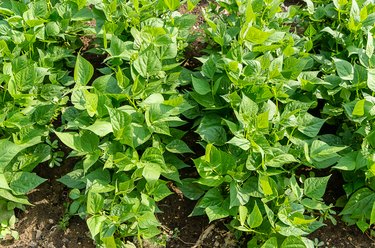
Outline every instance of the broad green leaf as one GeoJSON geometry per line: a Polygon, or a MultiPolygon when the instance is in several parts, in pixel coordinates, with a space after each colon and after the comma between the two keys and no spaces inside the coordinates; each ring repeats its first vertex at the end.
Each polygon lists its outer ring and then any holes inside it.
{"type": "Polygon", "coordinates": [[[82,127],[82,129],[90,130],[92,132],[101,137],[103,137],[112,132],[113,132],[112,126],[111,122],[110,122],[103,120],[98,119],[91,125],[86,127],[82,127]]]}
{"type": "Polygon", "coordinates": [[[266,166],[275,167],[280,167],[286,164],[294,163],[299,161],[291,154],[282,154],[277,156],[272,158],[272,159],[267,162],[266,161],[266,166]]]}
{"type": "Polygon", "coordinates": [[[166,148],[169,152],[182,154],[183,153],[193,153],[193,151],[188,147],[184,141],[175,139],[177,140],[175,140],[172,141],[166,145],[166,148]]]}
{"type": "Polygon", "coordinates": [[[285,239],[280,247],[281,248],[306,248],[306,246],[303,241],[302,241],[300,237],[292,236],[290,236],[285,239]]]}
{"type": "Polygon", "coordinates": [[[252,227],[253,229],[260,226],[262,224],[263,220],[263,218],[259,208],[257,204],[257,202],[256,201],[254,207],[247,219],[247,222],[251,229],[252,227]]]}
{"type": "Polygon", "coordinates": [[[268,239],[261,247],[262,248],[278,248],[278,244],[277,239],[276,237],[272,237],[268,239]]]}
{"type": "Polygon", "coordinates": [[[374,92],[375,92],[375,69],[368,69],[368,73],[367,77],[368,75],[367,84],[368,88],[374,92]]]}
{"type": "Polygon", "coordinates": [[[298,121],[299,125],[298,126],[298,130],[304,134],[312,138],[316,137],[318,134],[325,121],[324,119],[320,119],[311,115],[312,114],[306,113],[301,116],[298,117],[298,121]]]}
{"type": "Polygon", "coordinates": [[[352,115],[361,116],[363,116],[365,113],[365,104],[366,100],[364,99],[357,101],[355,105],[353,110],[352,115]]]}
{"type": "Polygon", "coordinates": [[[205,211],[208,217],[210,222],[214,221],[215,220],[224,218],[228,216],[229,216],[229,214],[228,210],[224,209],[223,207],[217,206],[210,206],[206,208],[205,211]]]}
{"type": "Polygon", "coordinates": [[[166,185],[167,184],[161,183],[159,183],[158,186],[155,187],[152,192],[152,195],[155,201],[160,201],[166,197],[172,194],[173,194],[166,185]]]}
{"type": "Polygon", "coordinates": [[[227,142],[227,144],[230,144],[238,147],[246,151],[250,149],[251,146],[250,141],[246,140],[248,139],[243,138],[233,137],[232,139],[227,142]]]}
{"type": "Polygon", "coordinates": [[[140,55],[138,57],[133,63],[133,65],[136,70],[142,77],[147,78],[156,74],[162,70],[162,64],[160,60],[159,60],[154,52],[146,52],[148,53],[143,53],[140,55]]]}
{"type": "Polygon", "coordinates": [[[242,98],[240,105],[240,109],[239,107],[240,114],[245,121],[248,122],[250,121],[257,115],[258,111],[259,108],[257,104],[244,94],[243,93],[242,98]]]}
{"type": "Polygon", "coordinates": [[[3,189],[10,190],[8,183],[3,173],[0,173],[0,188],[3,189]]]}
{"type": "Polygon", "coordinates": [[[0,142],[0,172],[3,172],[4,169],[9,163],[23,148],[22,146],[19,146],[5,139],[1,139],[0,142]]]}
{"type": "Polygon", "coordinates": [[[267,39],[271,36],[272,32],[270,31],[263,31],[257,28],[252,26],[252,27],[246,29],[245,39],[250,42],[256,44],[264,44],[267,39]]]}
{"type": "Polygon", "coordinates": [[[10,193],[8,190],[4,189],[0,189],[0,199],[3,198],[9,201],[16,202],[14,203],[19,203],[25,205],[32,205],[25,197],[21,196],[17,197],[10,193]]]}
{"type": "Polygon", "coordinates": [[[155,163],[146,163],[144,167],[142,172],[142,176],[150,183],[155,182],[159,179],[161,173],[161,169],[160,165],[159,165],[155,163]]]}
{"type": "Polygon", "coordinates": [[[102,229],[103,224],[106,219],[106,217],[102,215],[96,215],[89,217],[86,221],[86,222],[92,237],[93,238],[98,234],[99,234],[102,229]]]}
{"type": "Polygon", "coordinates": [[[259,175],[259,183],[260,187],[265,195],[272,195],[273,191],[271,185],[270,185],[268,176],[264,175],[259,175]]]}
{"type": "Polygon", "coordinates": [[[242,227],[245,223],[247,217],[248,211],[247,207],[245,206],[239,206],[239,220],[242,227]]]}
{"type": "Polygon", "coordinates": [[[249,200],[250,199],[248,193],[248,192],[240,187],[235,181],[232,181],[230,184],[230,204],[229,208],[231,208],[237,206],[245,205],[249,200]]]}
{"type": "Polygon", "coordinates": [[[356,168],[358,152],[351,152],[346,154],[342,157],[341,157],[337,164],[331,168],[348,171],[355,170],[356,168]]]}
{"type": "Polygon", "coordinates": [[[194,77],[193,75],[192,77],[192,81],[193,87],[196,92],[201,95],[205,95],[211,92],[211,87],[209,83],[206,80],[194,77]]]}
{"type": "Polygon", "coordinates": [[[97,193],[94,193],[90,191],[89,192],[87,196],[87,206],[86,208],[88,213],[93,215],[98,213],[103,210],[102,209],[104,205],[104,200],[103,196],[97,193]]]}
{"type": "Polygon", "coordinates": [[[196,131],[201,137],[202,139],[208,143],[211,143],[217,145],[224,145],[227,141],[227,137],[226,132],[222,124],[221,123],[221,117],[217,115],[210,114],[206,114],[202,119],[199,126],[196,131]]]}
{"type": "Polygon", "coordinates": [[[139,228],[143,229],[147,229],[153,227],[159,226],[160,224],[158,220],[156,219],[155,215],[151,212],[147,212],[138,217],[138,219],[139,225],[138,223],[139,228]]]}
{"type": "Polygon", "coordinates": [[[369,219],[371,218],[372,207],[373,207],[375,200],[375,192],[366,187],[364,187],[355,192],[349,199],[349,200],[340,214],[341,215],[347,215],[352,219],[360,219],[364,218],[369,219]]]}
{"type": "Polygon", "coordinates": [[[179,189],[183,192],[184,196],[191,200],[197,200],[201,198],[204,195],[205,191],[199,184],[195,182],[197,180],[190,178],[186,178],[181,180],[182,183],[183,184],[179,185],[179,189]]]}
{"type": "Polygon", "coordinates": [[[354,68],[351,63],[350,63],[345,60],[338,59],[334,59],[334,62],[336,66],[337,72],[340,78],[344,80],[353,80],[354,76],[354,68]]]}
{"type": "Polygon", "coordinates": [[[15,174],[14,172],[12,179],[10,183],[10,187],[12,190],[13,194],[18,195],[23,195],[27,193],[41,184],[47,180],[40,177],[34,173],[26,172],[16,172],[15,174]]]}
{"type": "Polygon", "coordinates": [[[266,128],[270,127],[269,126],[269,119],[268,121],[269,116],[269,112],[267,110],[266,112],[259,114],[256,119],[257,127],[261,129],[266,128]]]}
{"type": "Polygon", "coordinates": [[[307,178],[304,182],[304,193],[305,195],[314,199],[318,199],[322,198],[326,189],[330,176],[325,176],[327,177],[313,177],[307,178]]]}
{"type": "Polygon", "coordinates": [[[78,54],[74,70],[74,78],[75,82],[79,85],[87,85],[87,84],[90,80],[92,77],[94,73],[94,69],[90,62],[89,62],[85,59],[79,54],[78,54]]]}
{"type": "Polygon", "coordinates": [[[178,0],[163,0],[165,4],[169,9],[171,11],[173,11],[177,9],[180,5],[180,1],[178,0]]]}
{"type": "Polygon", "coordinates": [[[370,219],[370,223],[369,224],[371,225],[375,223],[375,202],[374,200],[373,205],[371,211],[370,219]]]}
{"type": "Polygon", "coordinates": [[[211,56],[210,55],[209,59],[204,62],[202,67],[202,71],[203,75],[211,79],[213,79],[214,75],[216,71],[216,65],[213,57],[211,56]]]}
{"type": "Polygon", "coordinates": [[[369,30],[368,32],[366,48],[366,55],[371,58],[371,57],[374,53],[374,40],[372,32],[369,30]]]}
{"type": "Polygon", "coordinates": [[[322,141],[318,140],[314,140],[311,146],[310,151],[310,157],[318,162],[320,162],[337,157],[338,157],[337,152],[338,152],[346,148],[347,147],[338,147],[330,146],[326,143],[322,141]]]}
{"type": "Polygon", "coordinates": [[[82,151],[81,148],[79,140],[79,134],[71,132],[54,132],[61,141],[63,143],[70,148],[77,151],[82,151]]]}

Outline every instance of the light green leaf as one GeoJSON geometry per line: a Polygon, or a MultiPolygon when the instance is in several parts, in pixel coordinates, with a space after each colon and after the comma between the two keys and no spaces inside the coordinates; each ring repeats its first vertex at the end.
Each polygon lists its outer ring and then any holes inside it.
{"type": "Polygon", "coordinates": [[[194,90],[199,94],[202,95],[209,94],[207,93],[211,92],[211,87],[209,83],[206,80],[194,77],[193,75],[192,78],[192,82],[194,90]]]}
{"type": "Polygon", "coordinates": [[[335,57],[334,62],[336,66],[337,72],[340,78],[344,80],[353,80],[354,76],[354,68],[351,63],[350,63],[345,60],[337,59],[335,57]]]}
{"type": "Polygon", "coordinates": [[[138,219],[139,225],[138,223],[139,228],[143,229],[147,229],[152,227],[156,227],[160,225],[159,221],[156,219],[155,215],[151,212],[147,212],[138,217],[138,219]]]}
{"type": "Polygon", "coordinates": [[[337,164],[331,168],[348,171],[355,170],[357,162],[357,158],[358,152],[351,152],[346,154],[342,157],[341,157],[337,164]]]}
{"type": "Polygon", "coordinates": [[[162,70],[162,64],[160,60],[156,56],[155,52],[148,52],[140,55],[133,63],[133,65],[136,70],[142,77],[147,78],[156,74],[162,70]]]}
{"type": "Polygon", "coordinates": [[[106,219],[106,217],[101,215],[96,215],[89,217],[86,222],[92,237],[93,238],[98,234],[99,234],[102,229],[103,224],[106,219]]]}
{"type": "Polygon", "coordinates": [[[250,42],[256,44],[264,44],[267,39],[271,36],[272,32],[268,31],[263,31],[257,28],[252,26],[252,27],[246,29],[245,39],[250,42]]]}
{"type": "Polygon", "coordinates": [[[263,218],[259,208],[257,204],[257,202],[256,201],[254,207],[252,211],[248,217],[247,220],[248,225],[253,229],[260,226],[262,224],[263,220],[263,218]]]}
{"type": "Polygon", "coordinates": [[[245,223],[248,212],[248,210],[246,206],[239,206],[239,220],[242,227],[245,223]]]}
{"type": "Polygon", "coordinates": [[[161,169],[160,165],[159,165],[155,163],[146,163],[144,167],[142,172],[142,176],[149,182],[156,182],[159,178],[161,173],[161,169]]]}
{"type": "Polygon", "coordinates": [[[268,239],[261,247],[262,248],[278,248],[278,244],[277,239],[276,237],[272,237],[268,239]]]}
{"type": "Polygon", "coordinates": [[[323,196],[327,186],[330,176],[325,176],[327,177],[313,177],[307,178],[304,182],[304,193],[305,195],[314,199],[319,199],[323,196]]]}
{"type": "Polygon", "coordinates": [[[368,79],[367,80],[367,84],[368,88],[374,92],[375,92],[375,69],[368,69],[368,73],[367,75],[368,79]]]}
{"type": "Polygon", "coordinates": [[[90,62],[89,62],[85,59],[79,54],[78,54],[74,70],[74,78],[75,82],[79,85],[87,85],[87,84],[90,80],[92,77],[94,73],[94,69],[90,62]]]}
{"type": "Polygon", "coordinates": [[[306,246],[303,241],[302,241],[300,237],[292,236],[288,236],[283,242],[280,248],[306,248],[306,246]]]}
{"type": "Polygon", "coordinates": [[[165,5],[168,7],[170,11],[173,11],[177,9],[180,5],[180,1],[178,0],[164,0],[165,5]]]}
{"type": "Polygon", "coordinates": [[[297,162],[299,161],[292,155],[290,154],[282,154],[272,158],[270,161],[266,162],[266,166],[275,167],[280,167],[286,164],[297,162]]]}
{"type": "Polygon", "coordinates": [[[373,205],[371,211],[370,219],[370,223],[369,224],[371,225],[375,223],[375,202],[374,200],[373,205]]]}
{"type": "Polygon", "coordinates": [[[103,137],[112,132],[113,132],[112,125],[110,122],[103,120],[98,119],[91,125],[86,127],[82,127],[82,129],[89,130],[101,137],[103,137]]]}
{"type": "Polygon", "coordinates": [[[188,147],[184,141],[180,140],[174,140],[172,141],[166,145],[166,148],[169,152],[182,154],[183,153],[193,153],[193,151],[188,147]]]}
{"type": "Polygon", "coordinates": [[[246,151],[250,149],[251,146],[250,141],[246,140],[248,139],[243,138],[233,137],[232,139],[227,142],[227,144],[230,144],[238,147],[246,151]]]}
{"type": "Polygon", "coordinates": [[[94,193],[90,191],[89,192],[87,198],[87,208],[86,208],[88,213],[93,215],[99,213],[102,209],[104,205],[104,198],[98,193],[94,193]]]}
{"type": "Polygon", "coordinates": [[[365,113],[365,104],[366,100],[364,99],[357,101],[355,105],[353,110],[352,115],[361,116],[363,116],[365,113]]]}
{"type": "Polygon", "coordinates": [[[205,211],[208,217],[210,222],[214,221],[215,220],[224,218],[229,216],[229,212],[225,209],[219,206],[210,206],[206,208],[205,211]]]}

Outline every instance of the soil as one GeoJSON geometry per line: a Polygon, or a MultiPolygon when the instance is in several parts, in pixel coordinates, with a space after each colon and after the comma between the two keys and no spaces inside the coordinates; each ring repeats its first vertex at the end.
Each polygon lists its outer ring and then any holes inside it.
{"type": "Polygon", "coordinates": [[[68,201],[67,190],[62,184],[55,180],[59,178],[70,171],[75,162],[71,159],[67,159],[65,163],[60,167],[49,168],[48,165],[43,164],[38,167],[35,172],[40,176],[48,180],[32,191],[28,195],[29,200],[33,205],[24,212],[20,212],[16,213],[18,220],[16,228],[20,236],[19,240],[8,239],[0,243],[0,247],[17,248],[35,247],[62,248],[77,248],[75,247],[90,248],[95,247],[87,228],[85,221],[78,217],[74,217],[68,221],[64,222],[63,219],[65,208],[64,204],[68,201]]]}

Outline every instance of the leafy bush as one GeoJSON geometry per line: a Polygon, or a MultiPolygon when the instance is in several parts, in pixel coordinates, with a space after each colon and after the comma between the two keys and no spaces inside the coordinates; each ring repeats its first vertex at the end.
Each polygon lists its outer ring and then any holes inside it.
{"type": "Polygon", "coordinates": [[[159,211],[157,203],[172,193],[168,187],[168,181],[179,187],[186,197],[197,202],[191,216],[207,215],[210,221],[227,218],[227,226],[239,238],[245,235],[249,238],[247,247],[313,247],[314,243],[304,236],[321,227],[327,219],[335,223],[333,204],[326,204],[323,199],[330,176],[327,169],[340,171],[345,181],[344,188],[346,194],[335,205],[343,208],[340,214],[345,221],[366,231],[375,221],[374,165],[375,134],[374,125],[375,107],[374,4],[369,1],[336,1],[306,0],[300,5],[285,7],[283,1],[235,0],[212,1],[202,12],[204,23],[199,28],[205,36],[200,38],[208,45],[198,58],[202,66],[189,69],[183,66],[186,59],[185,49],[196,41],[197,35],[192,31],[197,19],[194,15],[177,11],[181,4],[186,4],[188,10],[193,10],[199,1],[150,0],[142,1],[12,1],[0,1],[0,57],[2,66],[0,73],[0,178],[1,238],[11,233],[16,238],[14,209],[30,204],[25,195],[44,181],[32,171],[39,165],[59,166],[67,156],[78,158],[73,170],[58,180],[70,188],[68,216],[78,215],[85,219],[92,236],[99,247],[133,247],[129,242],[136,236],[139,246],[145,238],[163,244],[159,220],[154,215],[159,211]],[[193,165],[199,174],[198,178],[180,178],[180,170],[193,165]],[[193,130],[201,139],[192,145],[188,141],[193,130]],[[62,143],[72,151],[64,155],[62,143]],[[103,61],[89,61],[93,54],[103,61]],[[194,153],[199,145],[205,154],[194,153]],[[191,165],[184,164],[193,157],[191,165]]]}

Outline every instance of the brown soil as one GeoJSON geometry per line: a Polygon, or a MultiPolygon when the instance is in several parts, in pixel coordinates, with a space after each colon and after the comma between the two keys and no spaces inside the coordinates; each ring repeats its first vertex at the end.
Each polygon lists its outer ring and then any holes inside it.
{"type": "Polygon", "coordinates": [[[336,226],[330,223],[327,223],[327,226],[323,227],[310,235],[309,234],[309,238],[313,240],[316,239],[322,243],[320,247],[325,248],[366,248],[375,247],[375,240],[368,235],[367,233],[363,234],[356,226],[348,226],[337,218],[337,224],[336,226]]]}
{"type": "Polygon", "coordinates": [[[74,248],[78,247],[87,248],[95,247],[87,228],[85,221],[76,216],[69,221],[65,223],[62,220],[65,210],[64,204],[68,201],[67,196],[67,189],[60,183],[55,180],[70,171],[74,161],[68,159],[61,167],[50,168],[46,165],[40,165],[36,173],[48,180],[28,194],[29,200],[33,205],[24,212],[16,213],[19,220],[16,225],[16,229],[20,236],[19,240],[8,239],[0,243],[0,247],[17,248],[35,247],[62,248],[74,248]],[[67,226],[64,228],[64,224],[67,226]]]}

